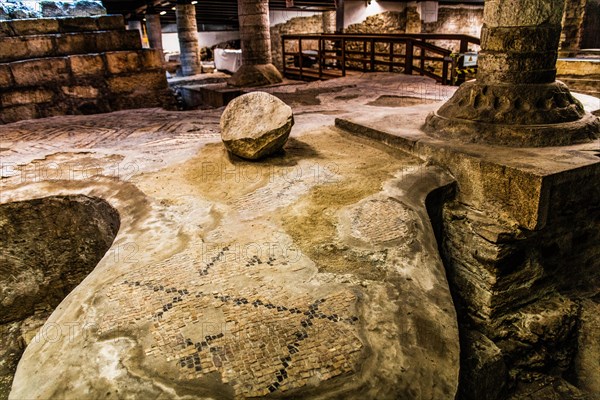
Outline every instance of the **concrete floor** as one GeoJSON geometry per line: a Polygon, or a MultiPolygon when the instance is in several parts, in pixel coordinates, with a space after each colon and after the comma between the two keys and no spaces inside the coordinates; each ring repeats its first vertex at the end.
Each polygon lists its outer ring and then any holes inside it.
{"type": "MultiPolygon", "coordinates": [[[[0,204],[55,195],[84,195],[104,199],[120,213],[121,227],[110,250],[85,280],[61,304],[35,336],[27,332],[30,342],[19,365],[11,394],[12,399],[35,398],[243,398],[263,396],[305,398],[453,398],[458,384],[459,349],[456,316],[424,202],[427,193],[452,181],[444,172],[409,155],[368,140],[350,136],[333,127],[335,118],[393,110],[412,124],[454,93],[455,88],[439,86],[427,78],[380,73],[267,89],[292,106],[296,123],[284,153],[256,164],[229,157],[220,142],[219,119],[222,109],[175,112],[147,109],[92,116],[59,117],[0,126],[2,169],[0,204]]],[[[589,109],[594,107],[594,99],[587,99],[589,109]]]]}

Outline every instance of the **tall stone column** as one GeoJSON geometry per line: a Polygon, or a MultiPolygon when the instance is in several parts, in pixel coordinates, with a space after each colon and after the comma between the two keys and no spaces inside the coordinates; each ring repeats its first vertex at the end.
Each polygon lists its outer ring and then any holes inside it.
{"type": "Polygon", "coordinates": [[[340,34],[343,33],[344,29],[345,21],[344,14],[345,10],[344,5],[344,0],[336,0],[336,27],[335,32],[340,34]]]}
{"type": "Polygon", "coordinates": [[[270,31],[268,0],[238,0],[238,13],[240,30],[242,53],[242,65],[238,71],[231,77],[227,84],[234,86],[259,86],[281,82],[282,78],[281,74],[272,63],[270,31]]]}
{"type": "Polygon", "coordinates": [[[180,48],[181,75],[188,76],[201,73],[201,66],[198,39],[198,32],[197,28],[195,6],[186,0],[178,0],[176,6],[176,16],[177,30],[180,48]]]}
{"type": "Polygon", "coordinates": [[[149,44],[151,48],[156,49],[160,51],[162,56],[163,49],[162,38],[162,29],[160,19],[160,15],[153,10],[154,9],[149,9],[145,16],[146,20],[146,27],[149,44]]]}
{"type": "Polygon", "coordinates": [[[445,138],[457,138],[469,141],[512,146],[543,146],[564,145],[592,140],[598,134],[599,124],[597,118],[585,113],[581,104],[571,94],[566,85],[555,80],[557,52],[560,35],[564,0],[487,0],[484,7],[484,23],[481,36],[481,50],[478,62],[477,79],[463,84],[451,99],[436,112],[428,117],[425,128],[428,133],[445,138]]]}

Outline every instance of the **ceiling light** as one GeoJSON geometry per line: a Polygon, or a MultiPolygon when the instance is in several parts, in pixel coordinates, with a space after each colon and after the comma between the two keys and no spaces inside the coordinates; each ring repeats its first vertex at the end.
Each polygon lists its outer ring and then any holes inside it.
{"type": "Polygon", "coordinates": [[[193,5],[194,5],[198,3],[199,2],[195,0],[190,3],[193,5]]]}
{"type": "Polygon", "coordinates": [[[164,15],[168,12],[165,11],[162,11],[158,14],[163,15],[164,15]]]}

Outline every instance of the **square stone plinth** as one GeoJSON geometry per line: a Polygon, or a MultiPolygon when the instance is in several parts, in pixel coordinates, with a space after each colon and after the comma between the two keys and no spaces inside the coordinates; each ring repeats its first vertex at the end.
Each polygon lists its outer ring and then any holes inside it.
{"type": "Polygon", "coordinates": [[[443,166],[455,176],[459,186],[458,201],[481,210],[495,210],[502,221],[516,224],[525,229],[533,231],[542,229],[552,217],[552,210],[585,208],[600,203],[600,141],[574,146],[539,148],[514,148],[465,143],[430,137],[419,129],[428,114],[439,107],[440,103],[413,107],[404,112],[396,110],[358,113],[349,118],[336,118],[336,126],[356,135],[370,137],[393,147],[399,148],[443,166]]]}

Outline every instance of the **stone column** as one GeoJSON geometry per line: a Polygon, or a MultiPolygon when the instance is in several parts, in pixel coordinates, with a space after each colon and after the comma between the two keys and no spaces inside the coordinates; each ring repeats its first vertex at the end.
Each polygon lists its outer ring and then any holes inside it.
{"type": "Polygon", "coordinates": [[[418,2],[410,2],[406,4],[405,13],[406,19],[406,23],[405,32],[411,34],[418,34],[422,33],[422,27],[423,29],[422,23],[421,16],[418,10],[418,2]]]}
{"type": "Polygon", "coordinates": [[[451,99],[436,112],[428,117],[425,129],[430,134],[447,138],[456,138],[469,141],[512,146],[541,146],[564,145],[592,140],[598,133],[599,126],[596,118],[584,112],[582,105],[571,94],[569,90],[563,83],[555,81],[557,54],[564,0],[487,0],[484,7],[484,23],[481,36],[481,50],[478,62],[477,79],[463,84],[451,99]]]}
{"type": "Polygon", "coordinates": [[[146,27],[150,48],[156,49],[160,51],[162,56],[163,51],[162,36],[162,29],[160,19],[160,15],[153,10],[149,9],[145,16],[146,20],[146,27]]]}
{"type": "Polygon", "coordinates": [[[176,6],[176,14],[177,30],[180,48],[181,75],[188,76],[201,73],[201,60],[199,51],[198,36],[195,7],[188,0],[178,0],[176,6]]]}
{"type": "Polygon", "coordinates": [[[332,11],[326,11],[322,13],[322,32],[330,34],[335,33],[336,25],[337,21],[336,20],[336,13],[332,11]]]}
{"type": "Polygon", "coordinates": [[[272,63],[270,32],[268,0],[238,0],[238,13],[240,30],[242,53],[242,65],[238,71],[229,79],[228,84],[234,86],[259,86],[281,82],[282,78],[281,74],[272,63]]]}
{"type": "Polygon", "coordinates": [[[345,20],[344,19],[344,0],[336,0],[336,27],[335,32],[338,33],[343,33],[344,29],[345,20]]]}

